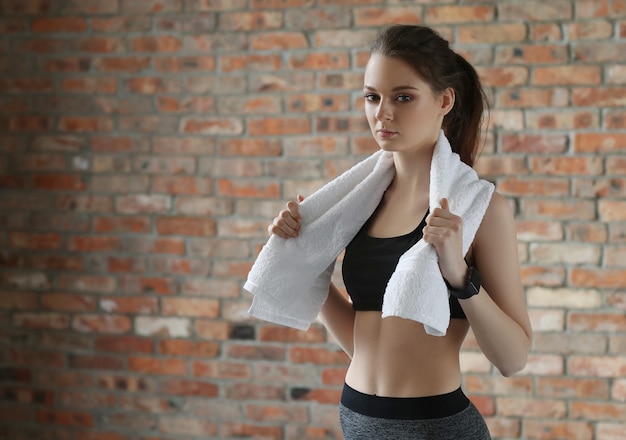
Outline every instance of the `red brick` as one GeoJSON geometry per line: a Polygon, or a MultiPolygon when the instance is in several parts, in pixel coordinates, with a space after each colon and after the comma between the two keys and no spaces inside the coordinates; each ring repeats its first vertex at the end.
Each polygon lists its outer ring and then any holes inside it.
{"type": "Polygon", "coordinates": [[[203,437],[213,437],[217,432],[217,425],[215,422],[201,418],[177,417],[163,417],[161,422],[159,424],[159,431],[167,434],[184,435],[195,435],[203,437]]]}
{"type": "Polygon", "coordinates": [[[277,29],[282,27],[283,21],[283,15],[279,12],[262,11],[260,12],[225,12],[220,15],[219,26],[222,31],[245,31],[256,30],[277,29]]]}
{"type": "Polygon", "coordinates": [[[120,289],[125,293],[154,293],[162,295],[166,295],[176,293],[178,289],[175,281],[167,278],[126,276],[121,278],[120,283],[120,289]]]}
{"type": "Polygon", "coordinates": [[[601,82],[601,69],[596,66],[560,66],[556,67],[536,67],[533,72],[532,83],[539,85],[575,85],[598,84],[601,82]]]}
{"type": "Polygon", "coordinates": [[[165,113],[199,113],[206,114],[215,113],[216,104],[214,97],[195,97],[180,99],[172,97],[159,97],[157,100],[157,107],[160,112],[165,113]]]}
{"type": "Polygon", "coordinates": [[[121,196],[116,198],[116,207],[119,212],[127,214],[150,213],[158,213],[168,211],[170,206],[171,201],[169,197],[157,195],[138,195],[136,196],[121,196]]]}
{"type": "Polygon", "coordinates": [[[599,119],[596,112],[582,111],[564,111],[557,113],[538,110],[534,110],[528,114],[528,121],[527,126],[532,129],[550,129],[554,130],[573,129],[591,129],[599,127],[599,119]]]}
{"type": "Polygon", "coordinates": [[[69,319],[67,315],[55,313],[17,313],[13,315],[13,325],[19,328],[24,328],[40,330],[63,330],[69,328],[69,319]]]}
{"type": "Polygon", "coordinates": [[[567,199],[553,200],[555,199],[547,200],[538,199],[536,200],[523,200],[522,209],[525,216],[529,218],[552,219],[591,220],[595,218],[595,207],[593,202],[585,200],[573,200],[567,199]]]}
{"type": "Polygon", "coordinates": [[[588,269],[576,268],[571,270],[570,275],[570,283],[575,286],[586,287],[609,288],[622,288],[626,287],[626,269],[588,269]]]}
{"type": "Polygon", "coordinates": [[[32,185],[33,189],[56,191],[68,190],[73,191],[82,191],[86,189],[86,184],[83,177],[75,175],[65,175],[39,174],[32,177],[32,185]]]}
{"type": "Polygon", "coordinates": [[[517,20],[522,19],[531,21],[554,20],[568,20],[573,18],[573,8],[570,2],[563,0],[556,0],[548,4],[538,1],[530,1],[519,4],[503,4],[498,6],[499,19],[506,20],[517,20]]]}
{"type": "Polygon", "coordinates": [[[50,310],[70,312],[92,312],[97,310],[97,301],[93,296],[72,294],[56,293],[47,293],[41,295],[40,300],[41,306],[45,309],[50,310]]]}
{"type": "Polygon", "coordinates": [[[286,349],[283,347],[261,344],[262,345],[257,344],[253,345],[230,345],[227,353],[230,358],[237,359],[247,359],[257,361],[263,360],[268,361],[284,361],[286,358],[286,349]]]}
{"type": "MultiPolygon", "coordinates": [[[[569,55],[566,47],[561,45],[547,44],[539,45],[518,45],[511,47],[501,47],[496,49],[496,62],[499,64],[557,64],[566,63],[569,55]]],[[[532,41],[538,41],[542,38],[536,38],[532,41]]]]}
{"type": "Polygon", "coordinates": [[[118,315],[106,315],[82,314],[80,315],[75,315],[72,322],[72,328],[77,331],[82,332],[109,333],[116,333],[116,334],[129,332],[131,328],[131,322],[130,317],[118,315]]]}
{"type": "Polygon", "coordinates": [[[63,244],[62,237],[56,233],[39,233],[17,232],[12,232],[8,235],[8,239],[7,241],[9,246],[20,249],[41,250],[58,250],[62,248],[63,244]]]}
{"type": "Polygon", "coordinates": [[[476,24],[459,26],[458,31],[458,43],[463,44],[474,44],[479,42],[483,44],[492,43],[490,44],[511,43],[525,41],[527,34],[527,30],[525,25],[520,23],[497,23],[495,24],[476,24]]]}
{"type": "Polygon", "coordinates": [[[343,365],[347,365],[349,359],[345,353],[341,350],[331,351],[324,349],[298,347],[290,348],[290,360],[295,363],[303,363],[326,364],[331,365],[336,364],[343,365]]]}
{"type": "Polygon", "coordinates": [[[250,43],[253,50],[282,50],[301,49],[308,48],[309,44],[304,34],[300,32],[281,32],[267,32],[252,34],[250,43]]]}
{"type": "Polygon", "coordinates": [[[604,420],[608,421],[619,420],[623,420],[626,416],[626,409],[624,405],[617,405],[613,403],[576,401],[572,403],[570,410],[571,417],[576,419],[597,420],[604,420]]]}
{"type": "Polygon", "coordinates": [[[127,0],[121,3],[121,12],[131,15],[138,14],[149,14],[164,13],[181,12],[182,8],[182,2],[179,0],[127,0]]]}
{"type": "Polygon", "coordinates": [[[264,139],[229,139],[220,141],[219,147],[221,156],[278,156],[282,153],[281,143],[274,140],[264,139]]]}
{"type": "Polygon", "coordinates": [[[252,371],[249,364],[218,361],[215,360],[207,362],[193,362],[191,366],[192,374],[196,377],[207,377],[222,380],[248,380],[252,378],[252,371]]]}
{"type": "Polygon", "coordinates": [[[284,387],[280,386],[266,385],[251,383],[235,383],[231,386],[227,387],[225,396],[231,399],[246,400],[285,400],[286,396],[286,391],[284,387]]]}
{"type": "Polygon", "coordinates": [[[208,318],[215,318],[219,315],[220,306],[218,301],[213,299],[187,298],[162,298],[161,303],[162,312],[164,316],[171,315],[208,318]]]}
{"type": "Polygon", "coordinates": [[[154,36],[138,37],[131,39],[130,44],[133,51],[138,52],[172,52],[179,51],[182,47],[182,41],[178,38],[171,36],[164,35],[162,36],[154,36]]]}
{"type": "Polygon", "coordinates": [[[565,438],[575,440],[592,440],[594,437],[594,429],[592,423],[580,421],[553,421],[531,420],[525,420],[523,424],[525,433],[528,438],[554,439],[561,439],[565,438]]]}
{"type": "Polygon", "coordinates": [[[620,151],[622,149],[626,149],[626,135],[622,135],[618,133],[577,133],[574,139],[574,147],[576,152],[592,153],[620,151]]]}
{"type": "Polygon", "coordinates": [[[272,54],[265,55],[261,54],[255,54],[251,55],[222,55],[219,60],[221,71],[224,73],[228,73],[246,71],[274,71],[279,70],[282,64],[280,56],[272,54]]]}
{"type": "Polygon", "coordinates": [[[162,154],[207,155],[211,155],[215,152],[213,140],[201,137],[179,137],[155,136],[153,142],[154,145],[153,152],[160,155],[162,154]]]}
{"type": "Polygon", "coordinates": [[[39,423],[56,425],[70,427],[77,427],[88,428],[94,426],[94,419],[92,414],[85,412],[77,412],[57,410],[38,409],[36,413],[36,419],[39,423]]]}
{"type": "Polygon", "coordinates": [[[71,368],[82,369],[105,370],[122,370],[125,366],[124,360],[120,357],[97,355],[88,355],[72,354],[70,356],[69,363],[71,368]]]}
{"type": "Polygon", "coordinates": [[[116,251],[121,249],[121,241],[118,237],[98,236],[75,236],[69,242],[68,247],[70,250],[82,252],[93,252],[116,251]]]}
{"type": "Polygon", "coordinates": [[[572,91],[572,101],[575,106],[582,106],[614,107],[623,106],[626,102],[626,87],[590,88],[584,88],[577,88],[572,91]]]}
{"type": "Polygon", "coordinates": [[[160,217],[156,219],[156,228],[158,233],[162,235],[180,235],[203,236],[213,236],[216,232],[216,228],[215,221],[211,219],[184,217],[160,217]]]}
{"type": "Polygon", "coordinates": [[[117,232],[140,233],[144,233],[150,231],[150,221],[148,217],[142,216],[109,217],[99,216],[94,216],[92,222],[93,231],[97,233],[113,233],[117,232]]]}
{"type": "Polygon", "coordinates": [[[9,348],[5,353],[5,357],[9,364],[20,366],[25,366],[31,368],[39,367],[52,368],[66,368],[66,357],[64,353],[58,351],[42,350],[9,348]]]}
{"type": "Polygon", "coordinates": [[[562,157],[540,158],[533,158],[531,165],[531,169],[535,174],[560,175],[599,175],[603,173],[603,163],[602,158],[591,158],[584,156],[576,157],[562,157]]]}
{"type": "Polygon", "coordinates": [[[146,57],[108,57],[104,58],[99,58],[93,61],[93,68],[97,71],[101,72],[120,73],[138,73],[149,67],[150,62],[150,58],[146,57]]]}
{"type": "Polygon", "coordinates": [[[586,223],[572,223],[567,226],[567,233],[570,238],[575,241],[592,242],[602,243],[607,241],[608,232],[606,227],[604,224],[586,223]]]}
{"type": "Polygon", "coordinates": [[[85,18],[68,16],[66,17],[46,17],[34,18],[31,22],[31,30],[35,32],[56,33],[54,32],[63,33],[74,33],[85,32],[87,29],[87,23],[85,18]]]}
{"type": "Polygon", "coordinates": [[[51,0],[8,0],[3,3],[3,12],[10,14],[45,14],[51,12],[52,4],[51,0]]]}
{"type": "Polygon", "coordinates": [[[181,131],[185,133],[189,133],[211,135],[235,135],[242,134],[244,128],[241,119],[234,117],[208,117],[202,118],[190,117],[181,119],[181,131]]]}
{"type": "Polygon", "coordinates": [[[193,396],[213,398],[218,396],[219,389],[214,383],[205,381],[195,380],[170,379],[160,381],[160,390],[165,393],[180,396],[193,396]]]}
{"type": "Polygon", "coordinates": [[[435,6],[427,8],[425,14],[425,20],[429,25],[440,24],[487,21],[492,21],[494,17],[495,11],[493,7],[489,6],[435,6]]]}
{"type": "Polygon", "coordinates": [[[51,118],[44,116],[12,116],[7,119],[8,123],[8,130],[12,132],[44,132],[52,129],[52,122],[51,118]]]}
{"type": "Polygon", "coordinates": [[[218,179],[218,193],[223,196],[245,198],[275,198],[279,196],[279,184],[274,182],[264,183],[259,183],[244,181],[235,182],[228,179],[218,179]]]}
{"type": "Polygon", "coordinates": [[[567,106],[569,97],[568,92],[564,89],[560,88],[550,89],[535,89],[517,88],[519,89],[507,90],[498,94],[498,103],[499,107],[505,108],[509,107],[514,108],[524,107],[528,108],[553,107],[560,107],[567,106]]]}
{"type": "Polygon", "coordinates": [[[186,363],[182,360],[176,359],[166,359],[151,357],[128,357],[128,366],[130,371],[139,372],[145,374],[170,375],[185,375],[187,371],[186,363]]]}
{"type": "Polygon", "coordinates": [[[177,194],[211,194],[213,191],[213,180],[208,178],[191,177],[154,176],[153,181],[152,188],[154,192],[160,193],[177,194]]]}
{"type": "Polygon", "coordinates": [[[511,177],[500,180],[496,189],[504,195],[512,195],[530,196],[539,194],[544,195],[558,195],[567,196],[570,192],[570,183],[564,179],[519,178],[511,177]]]}
{"type": "Polygon", "coordinates": [[[0,297],[0,309],[11,309],[15,311],[19,310],[36,309],[38,302],[38,297],[36,294],[27,292],[11,292],[3,289],[3,293],[0,297]]]}
{"type": "Polygon", "coordinates": [[[158,308],[157,298],[137,297],[124,297],[120,298],[116,297],[107,297],[99,300],[100,308],[110,313],[113,312],[117,313],[136,314],[153,314],[157,312],[158,308]]]}
{"type": "Polygon", "coordinates": [[[94,341],[94,348],[96,351],[116,353],[138,353],[149,354],[154,352],[154,342],[150,338],[131,336],[113,336],[105,335],[103,336],[98,336],[94,341]]]}
{"type": "Polygon", "coordinates": [[[165,339],[158,342],[158,353],[169,356],[202,357],[214,358],[218,356],[220,347],[217,342],[193,341],[174,339],[165,339]]]}
{"type": "Polygon", "coordinates": [[[58,125],[58,129],[62,131],[76,132],[111,131],[113,128],[113,122],[111,118],[105,117],[63,117],[59,119],[58,125]]]}
{"type": "Polygon", "coordinates": [[[221,341],[228,339],[231,329],[231,324],[223,321],[207,320],[196,320],[195,329],[196,332],[200,338],[221,341]]]}
{"type": "Polygon", "coordinates": [[[200,278],[193,279],[193,278],[185,281],[182,285],[181,289],[183,294],[188,295],[199,295],[210,296],[216,298],[232,298],[239,297],[240,293],[240,287],[239,283],[228,280],[210,279],[200,278]]]}
{"type": "Polygon", "coordinates": [[[595,313],[591,314],[576,313],[569,315],[569,327],[577,331],[594,332],[598,331],[603,332],[623,332],[626,327],[626,317],[622,314],[595,313]]]}
{"type": "Polygon", "coordinates": [[[156,71],[164,73],[185,72],[198,72],[211,71],[215,70],[216,65],[215,58],[211,56],[195,56],[197,57],[188,56],[186,57],[178,57],[174,58],[170,57],[160,57],[155,60],[156,71]]]}

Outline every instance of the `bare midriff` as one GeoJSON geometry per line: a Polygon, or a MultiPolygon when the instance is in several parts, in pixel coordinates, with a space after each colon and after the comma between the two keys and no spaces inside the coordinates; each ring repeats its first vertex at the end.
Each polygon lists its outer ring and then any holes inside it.
{"type": "Polygon", "coordinates": [[[469,326],[467,320],[451,319],[445,336],[431,336],[425,332],[423,324],[410,320],[394,317],[381,318],[381,312],[356,312],[354,331],[354,347],[352,359],[346,377],[346,383],[356,390],[366,394],[388,397],[418,397],[438,395],[456,390],[461,385],[461,376],[459,358],[460,347],[467,333],[469,326]]]}

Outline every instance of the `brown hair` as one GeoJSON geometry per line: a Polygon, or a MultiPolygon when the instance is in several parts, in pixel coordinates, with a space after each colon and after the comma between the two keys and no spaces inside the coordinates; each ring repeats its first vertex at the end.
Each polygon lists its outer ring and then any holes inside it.
{"type": "Polygon", "coordinates": [[[484,110],[488,107],[486,96],[477,73],[470,63],[451,49],[448,42],[435,31],[427,27],[411,25],[393,25],[383,30],[371,46],[371,53],[401,59],[410,65],[430,86],[434,93],[440,93],[449,87],[455,91],[455,103],[452,109],[444,118],[442,127],[451,144],[453,151],[459,154],[462,161],[472,167],[480,145],[480,133],[484,110]]]}

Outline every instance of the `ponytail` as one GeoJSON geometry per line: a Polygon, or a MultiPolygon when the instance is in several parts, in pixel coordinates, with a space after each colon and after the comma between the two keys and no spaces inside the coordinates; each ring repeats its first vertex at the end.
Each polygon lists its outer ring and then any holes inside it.
{"type": "Polygon", "coordinates": [[[470,166],[474,164],[481,142],[480,136],[483,120],[483,112],[488,106],[487,98],[476,71],[470,63],[459,54],[454,53],[458,70],[454,83],[452,87],[455,91],[455,103],[452,109],[444,118],[442,127],[454,151],[460,155],[461,160],[470,166]]]}

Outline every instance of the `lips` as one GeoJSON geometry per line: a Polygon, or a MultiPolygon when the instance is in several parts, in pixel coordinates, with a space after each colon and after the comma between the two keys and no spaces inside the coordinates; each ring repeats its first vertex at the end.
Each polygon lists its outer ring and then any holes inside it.
{"type": "Polygon", "coordinates": [[[397,132],[382,129],[377,131],[378,136],[384,139],[388,139],[394,137],[397,133],[397,132]]]}

